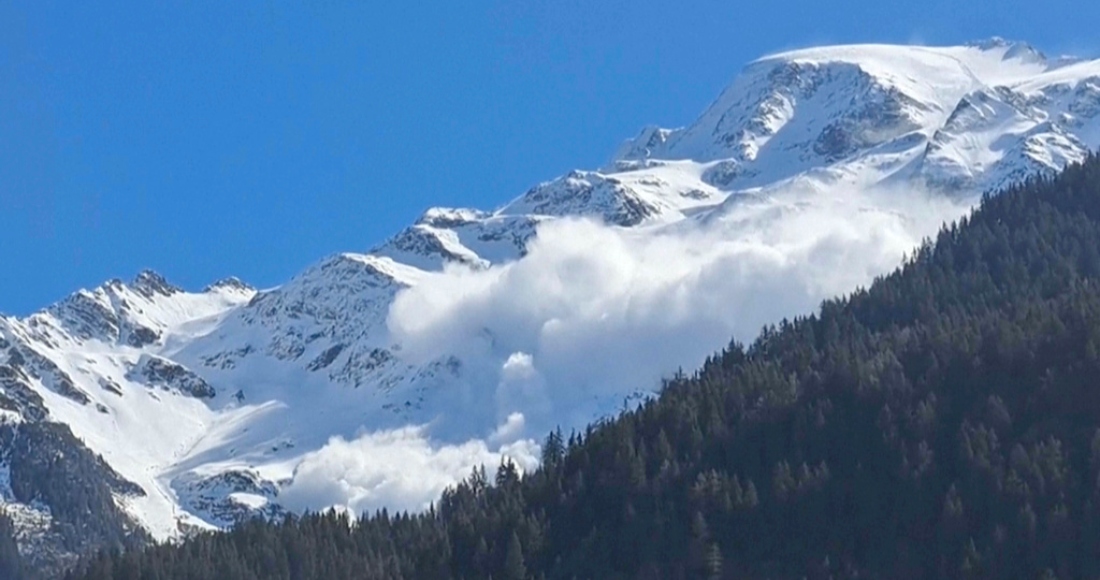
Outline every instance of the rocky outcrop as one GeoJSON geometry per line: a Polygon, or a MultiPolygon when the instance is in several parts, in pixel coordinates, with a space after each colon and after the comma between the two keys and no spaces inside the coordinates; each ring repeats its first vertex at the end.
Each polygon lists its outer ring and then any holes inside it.
{"type": "Polygon", "coordinates": [[[132,380],[153,387],[176,392],[198,398],[213,398],[216,394],[215,388],[193,372],[181,365],[160,357],[146,354],[141,356],[126,377],[132,380]]]}
{"type": "Polygon", "coordinates": [[[286,512],[276,502],[278,490],[275,484],[265,480],[251,470],[237,469],[206,477],[191,475],[178,479],[174,485],[175,489],[181,500],[181,504],[192,513],[200,515],[206,521],[221,526],[230,526],[255,517],[277,518],[286,512]]]}

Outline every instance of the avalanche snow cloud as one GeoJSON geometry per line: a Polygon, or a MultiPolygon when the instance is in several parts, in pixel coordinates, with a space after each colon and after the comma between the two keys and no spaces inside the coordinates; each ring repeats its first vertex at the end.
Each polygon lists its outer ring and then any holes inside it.
{"type": "Polygon", "coordinates": [[[622,407],[624,393],[652,392],[678,368],[692,369],[732,338],[750,342],[765,324],[812,311],[823,299],[847,292],[898,266],[904,256],[946,222],[964,215],[969,204],[912,190],[864,191],[840,188],[830,192],[776,192],[766,197],[739,200],[722,213],[687,227],[617,228],[588,219],[563,219],[542,226],[523,259],[481,270],[453,264],[398,294],[389,314],[388,327],[408,358],[422,362],[452,352],[471,365],[483,384],[496,386],[484,403],[493,406],[498,420],[519,412],[527,420],[525,434],[540,437],[559,424],[575,426],[622,407]]]}
{"type": "Polygon", "coordinates": [[[678,368],[692,369],[732,338],[750,342],[766,324],[813,311],[824,299],[848,292],[895,268],[922,240],[971,209],[969,203],[908,188],[861,190],[839,185],[834,191],[788,189],[740,199],[695,224],[625,229],[582,218],[556,220],[541,226],[523,258],[482,270],[453,263],[397,294],[386,320],[394,342],[403,345],[403,359],[416,366],[449,355],[462,359],[493,421],[500,425],[493,434],[452,445],[431,441],[432,425],[361,434],[353,440],[336,439],[303,460],[281,500],[295,509],[338,506],[361,512],[379,508],[422,509],[479,464],[492,471],[504,460],[529,469],[537,463],[537,440],[558,426],[577,427],[628,406],[631,396],[649,396],[678,368]]]}
{"type": "Polygon", "coordinates": [[[422,511],[439,498],[444,490],[470,475],[473,466],[498,466],[504,461],[511,461],[523,470],[536,467],[537,450],[531,443],[522,441],[500,447],[497,451],[491,451],[484,440],[473,440],[457,445],[434,445],[428,437],[426,427],[411,427],[366,433],[351,441],[335,436],[321,449],[306,455],[296,469],[291,483],[280,496],[281,504],[290,509],[301,511],[332,507],[349,511],[354,514],[369,513],[382,508],[401,511],[422,511]]]}
{"type": "MultiPolygon", "coordinates": [[[[119,491],[119,505],[160,540],[285,509],[421,509],[480,464],[492,472],[504,460],[531,469],[547,431],[579,429],[648,397],[677,369],[691,370],[733,338],[749,343],[766,324],[813,311],[823,300],[871,283],[945,224],[966,214],[979,195],[1082,159],[1100,144],[1100,62],[1047,57],[1025,44],[994,40],[954,47],[860,46],[823,47],[772,55],[749,64],[695,121],[681,129],[646,128],[597,171],[575,171],[536,186],[496,210],[432,208],[411,226],[364,253],[342,253],[323,259],[279,287],[259,292],[231,278],[197,293],[184,292],[153,273],[81,292],[26,319],[0,318],[0,394],[17,402],[0,422],[62,422],[142,494],[119,491]]],[[[0,503],[21,514],[24,529],[50,524],[48,507],[17,500],[0,477],[0,503]]]]}

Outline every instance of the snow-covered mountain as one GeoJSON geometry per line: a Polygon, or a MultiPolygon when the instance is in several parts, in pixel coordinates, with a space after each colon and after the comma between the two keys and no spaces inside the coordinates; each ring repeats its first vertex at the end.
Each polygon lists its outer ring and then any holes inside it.
{"type": "Polygon", "coordinates": [[[258,291],[232,278],[197,292],[182,291],[152,272],[78,293],[25,319],[0,318],[0,500],[17,518],[24,550],[77,551],[73,518],[54,495],[35,492],[34,477],[66,475],[110,495],[123,518],[99,523],[122,529],[134,523],[157,540],[228,524],[253,514],[331,505],[416,507],[474,464],[509,457],[529,464],[537,450],[530,441],[555,425],[576,428],[658,388],[660,375],[691,366],[734,334],[751,334],[763,323],[813,307],[821,298],[864,284],[895,265],[903,251],[967,208],[977,195],[1082,159],[1100,144],[1100,61],[1048,58],[1026,44],[994,40],[955,47],[861,45],[816,48],[776,54],[751,63],[692,124],[678,129],[647,128],[620,148],[605,168],[575,172],[536,186],[496,211],[432,208],[410,226],[367,252],[329,256],[276,289],[258,291]],[[59,466],[47,469],[17,444],[47,425],[60,429],[59,466]],[[424,482],[424,471],[445,477],[424,482]]]}

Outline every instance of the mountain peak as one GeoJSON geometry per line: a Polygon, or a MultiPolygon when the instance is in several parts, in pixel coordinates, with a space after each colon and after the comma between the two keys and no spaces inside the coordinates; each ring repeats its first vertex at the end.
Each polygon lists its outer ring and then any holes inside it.
{"type": "Polygon", "coordinates": [[[988,38],[970,41],[964,45],[982,50],[989,50],[997,48],[1006,48],[1025,43],[1021,43],[1017,41],[1008,40],[1000,36],[993,36],[988,38]]]}
{"type": "Polygon", "coordinates": [[[209,285],[204,289],[204,293],[207,293],[220,290],[228,290],[242,292],[255,292],[256,288],[242,281],[236,277],[231,276],[217,281],[209,285]]]}
{"type": "Polygon", "coordinates": [[[968,42],[965,46],[985,52],[999,51],[1003,60],[1017,59],[1026,62],[1045,63],[1047,58],[1043,53],[1028,43],[1020,41],[1008,40],[997,35],[987,39],[968,42]]]}
{"type": "Polygon", "coordinates": [[[131,286],[133,290],[141,294],[147,298],[151,298],[155,295],[171,296],[184,290],[171,284],[162,276],[158,273],[150,269],[145,269],[136,276],[131,286]]]}
{"type": "Polygon", "coordinates": [[[432,207],[425,211],[417,221],[415,225],[427,225],[435,227],[453,227],[468,224],[485,218],[489,214],[479,210],[466,208],[432,207]]]}
{"type": "Polygon", "coordinates": [[[618,179],[595,172],[573,171],[565,176],[539,185],[529,190],[522,196],[500,210],[500,215],[533,215],[559,217],[579,216],[598,217],[608,223],[623,226],[634,226],[660,213],[661,209],[618,179]]]}
{"type": "Polygon", "coordinates": [[[688,160],[701,163],[724,162],[727,168],[720,187],[730,190],[758,187],[796,176],[814,168],[857,179],[856,174],[868,172],[878,175],[897,173],[897,178],[931,184],[964,184],[966,190],[998,188],[1038,167],[1055,168],[1082,157],[1088,146],[1064,135],[1091,135],[1098,120],[1085,95],[1068,93],[1053,86],[1092,75],[1089,62],[1075,68],[1066,59],[1051,62],[1030,44],[996,37],[959,46],[945,47],[862,44],[813,47],[772,54],[750,63],[693,123],[675,131],[649,127],[620,147],[611,167],[641,167],[655,160],[688,160]],[[997,95],[994,103],[966,115],[967,125],[960,127],[958,111],[980,94],[997,95]],[[1031,128],[1006,135],[1014,141],[1029,142],[1012,148],[997,140],[1009,126],[1031,128]]]}

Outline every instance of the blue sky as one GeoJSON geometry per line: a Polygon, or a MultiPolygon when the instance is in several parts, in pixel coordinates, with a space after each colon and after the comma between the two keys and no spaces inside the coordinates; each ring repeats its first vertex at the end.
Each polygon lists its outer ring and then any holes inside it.
{"type": "Polygon", "coordinates": [[[996,35],[1029,41],[1048,53],[1096,54],[1100,4],[1065,0],[991,3],[792,0],[776,2],[613,0],[483,0],[380,3],[349,0],[83,3],[15,0],[0,6],[0,312],[23,315],[80,288],[154,268],[179,285],[195,289],[230,274],[262,287],[278,284],[328,253],[366,250],[435,205],[495,207],[538,182],[569,170],[602,165],[618,143],[647,124],[680,125],[691,121],[747,61],[776,50],[827,43],[878,42],[949,44],[996,35]]]}

